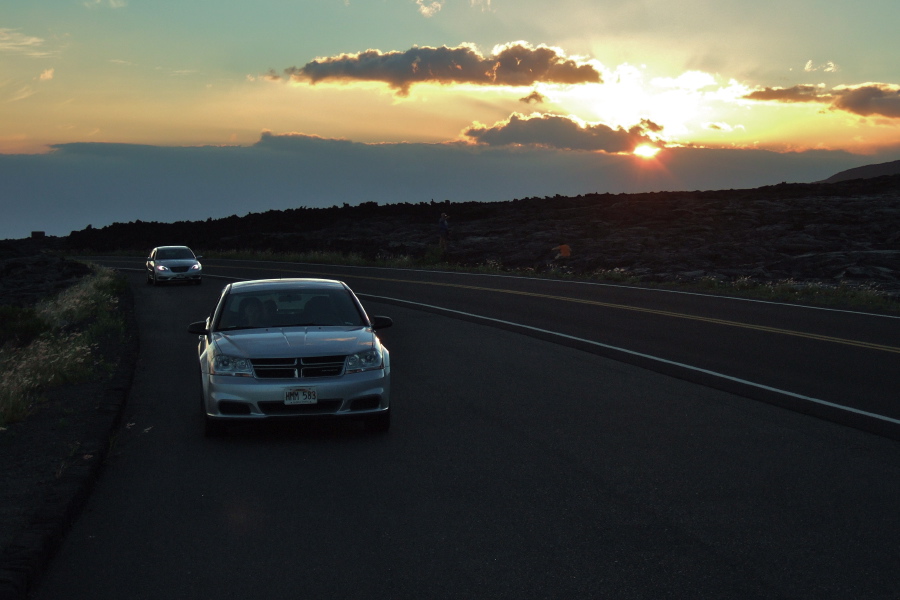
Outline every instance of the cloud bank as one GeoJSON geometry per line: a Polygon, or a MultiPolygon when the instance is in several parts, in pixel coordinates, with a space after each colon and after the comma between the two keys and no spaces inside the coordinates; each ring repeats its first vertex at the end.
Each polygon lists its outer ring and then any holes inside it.
{"type": "Polygon", "coordinates": [[[401,95],[407,95],[411,86],[417,83],[529,86],[539,82],[564,84],[601,83],[602,77],[598,66],[594,63],[565,56],[560,49],[543,46],[534,47],[524,42],[514,42],[496,48],[490,56],[483,56],[473,45],[465,44],[455,47],[415,47],[405,51],[384,52],[373,50],[314,60],[301,67],[285,68],[285,75],[293,80],[313,84],[331,80],[343,82],[358,81],[373,81],[384,82],[401,95]]]}
{"type": "Polygon", "coordinates": [[[816,103],[827,104],[833,110],[840,110],[863,116],[877,116],[900,120],[900,85],[880,83],[867,83],[854,86],[838,86],[827,92],[822,86],[810,85],[799,85],[788,88],[766,88],[752,92],[744,97],[749,100],[772,101],[787,103],[816,103]]]}
{"type": "Polygon", "coordinates": [[[477,143],[490,146],[531,145],[570,150],[600,151],[610,153],[632,152],[638,145],[645,143],[653,144],[657,141],[650,133],[659,133],[663,128],[647,119],[629,129],[613,128],[603,124],[581,124],[570,117],[547,114],[525,116],[514,113],[507,121],[499,122],[492,126],[476,125],[465,130],[462,135],[477,143]]]}
{"type": "Polygon", "coordinates": [[[458,144],[365,144],[298,134],[280,135],[264,133],[256,145],[241,147],[161,147],[138,145],[86,143],[64,144],[45,155],[0,155],[0,181],[5,182],[0,201],[0,240],[27,237],[32,230],[62,236],[74,230],[136,220],[165,222],[190,221],[299,207],[324,207],[373,201],[382,204],[427,202],[433,199],[457,201],[501,201],[519,198],[604,193],[750,188],[778,183],[818,181],[847,168],[899,159],[900,153],[875,157],[823,151],[783,154],[758,150],[666,149],[650,162],[628,155],[562,150],[547,147],[458,144]]]}

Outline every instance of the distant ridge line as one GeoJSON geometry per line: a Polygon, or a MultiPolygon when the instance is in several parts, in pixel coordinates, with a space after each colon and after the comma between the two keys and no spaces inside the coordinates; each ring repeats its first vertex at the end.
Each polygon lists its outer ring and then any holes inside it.
{"type": "Polygon", "coordinates": [[[842,171],[822,181],[821,183],[833,183],[858,179],[866,179],[889,175],[893,175],[900,174],[900,160],[889,162],[862,166],[842,171]]]}

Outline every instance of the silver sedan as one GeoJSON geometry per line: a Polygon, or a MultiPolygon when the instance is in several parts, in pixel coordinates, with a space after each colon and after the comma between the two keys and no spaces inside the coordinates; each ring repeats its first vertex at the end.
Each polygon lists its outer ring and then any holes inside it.
{"type": "Polygon", "coordinates": [[[146,260],[147,278],[147,283],[155,285],[164,282],[192,282],[198,284],[202,283],[202,266],[198,258],[190,248],[183,246],[162,246],[153,249],[146,260]]]}
{"type": "Polygon", "coordinates": [[[322,279],[280,279],[236,282],[225,286],[214,310],[206,320],[190,324],[188,332],[199,335],[198,349],[202,390],[202,408],[208,434],[220,433],[227,424],[250,421],[319,418],[362,419],[371,430],[386,431],[390,428],[390,355],[374,331],[393,325],[389,317],[369,317],[356,296],[344,282],[322,279]]]}

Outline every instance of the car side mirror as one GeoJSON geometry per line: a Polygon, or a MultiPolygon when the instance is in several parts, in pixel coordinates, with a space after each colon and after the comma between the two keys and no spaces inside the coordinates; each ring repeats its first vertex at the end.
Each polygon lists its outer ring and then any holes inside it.
{"type": "Polygon", "coordinates": [[[391,318],[384,316],[373,316],[371,320],[373,330],[384,329],[392,326],[393,322],[391,318]]]}
{"type": "Polygon", "coordinates": [[[205,321],[198,321],[190,324],[188,328],[188,332],[192,334],[201,335],[206,335],[208,332],[205,321]]]}

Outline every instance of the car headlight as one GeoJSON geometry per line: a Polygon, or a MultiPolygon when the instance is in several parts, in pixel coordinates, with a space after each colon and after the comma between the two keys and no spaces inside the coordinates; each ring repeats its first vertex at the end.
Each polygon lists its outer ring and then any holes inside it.
{"type": "Polygon", "coordinates": [[[347,356],[345,373],[353,373],[379,369],[383,367],[382,353],[377,348],[347,356]]]}
{"type": "Polygon", "coordinates": [[[221,354],[216,354],[212,360],[210,373],[214,375],[223,375],[245,377],[254,377],[252,364],[249,359],[221,354]]]}
{"type": "Polygon", "coordinates": [[[157,265],[156,268],[159,271],[168,271],[169,269],[169,268],[163,265],[157,265]]]}
{"type": "Polygon", "coordinates": [[[201,265],[198,263],[194,264],[190,267],[190,270],[199,270],[201,269],[201,265]]]}

